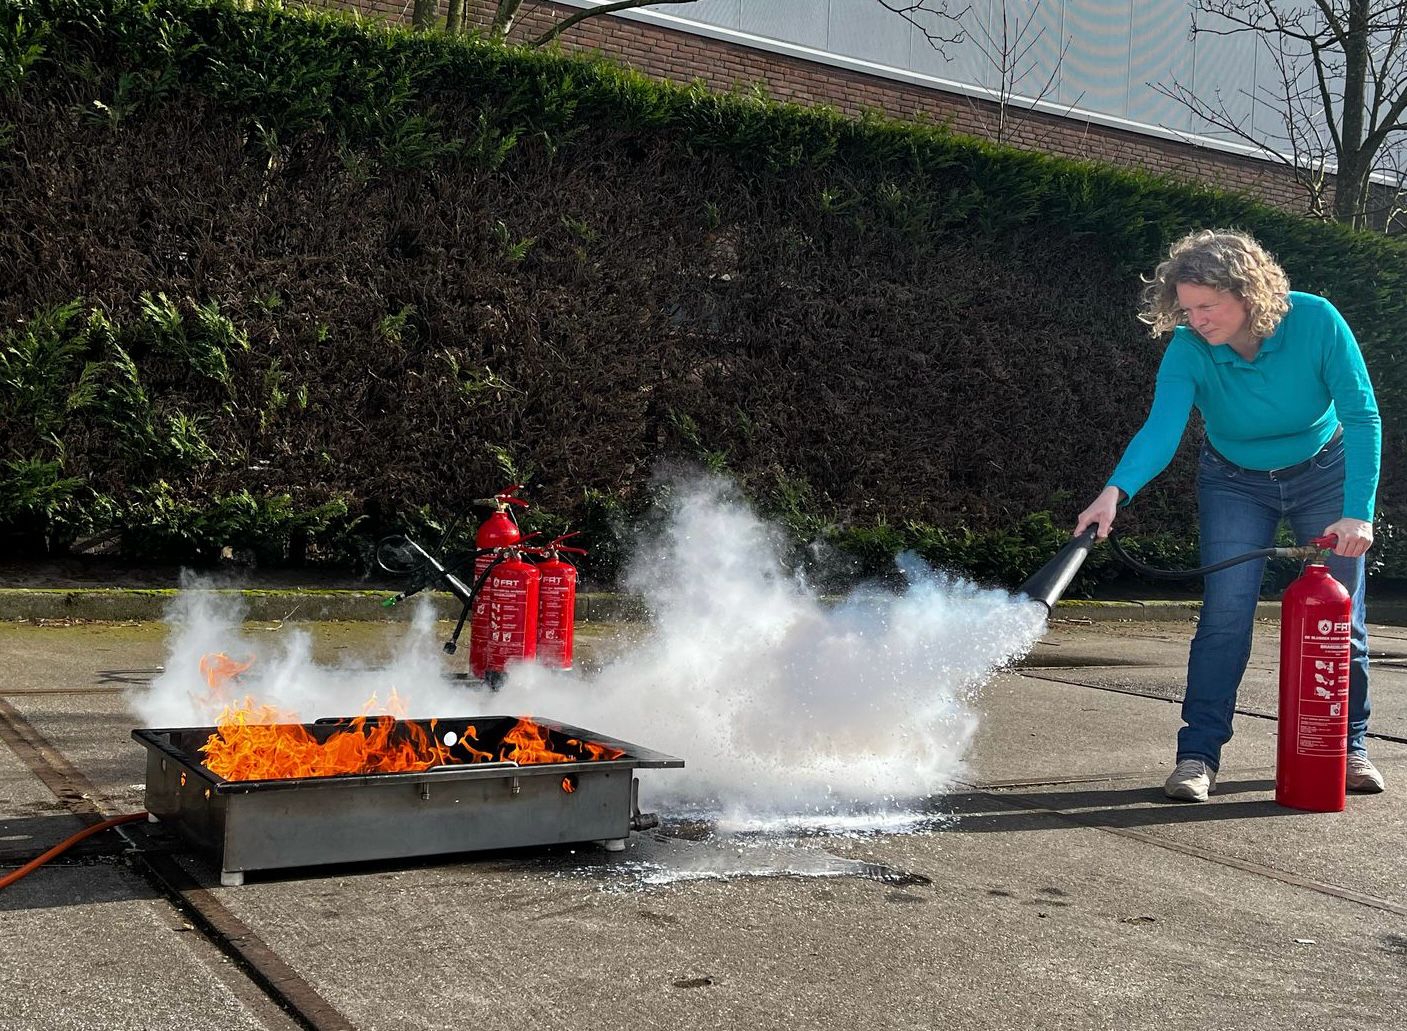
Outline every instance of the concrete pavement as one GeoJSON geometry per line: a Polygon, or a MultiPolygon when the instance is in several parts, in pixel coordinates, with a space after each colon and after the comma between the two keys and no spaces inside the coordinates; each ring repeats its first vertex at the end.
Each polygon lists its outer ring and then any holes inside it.
{"type": "MultiPolygon", "coordinates": [[[[350,1029],[565,1028],[1139,1029],[1402,1029],[1407,983],[1407,629],[1374,627],[1374,756],[1390,782],[1387,795],[1351,798],[1344,814],[1308,815],[1273,804],[1275,626],[1262,625],[1217,796],[1201,807],[1164,803],[1158,787],[1170,767],[1190,620],[1057,622],[1023,664],[983,688],[968,782],[932,804],[955,818],[911,834],[828,836],[774,842],[701,835],[679,825],[635,836],[623,857],[587,847],[456,857],[452,861],[327,868],[222,889],[209,858],[134,829],[135,850],[109,831],[0,894],[0,1029],[345,1027],[350,1029]],[[645,871],[750,870],[749,875],[651,880],[645,871]]],[[[165,659],[165,627],[138,625],[0,626],[0,873],[82,827],[85,814],[140,810],[145,756],[131,740],[126,696],[165,659]]],[[[390,649],[403,624],[310,624],[323,661],[351,653],[370,662],[390,649]]],[[[589,624],[581,646],[588,657],[620,647],[607,624],[589,624]]]]}

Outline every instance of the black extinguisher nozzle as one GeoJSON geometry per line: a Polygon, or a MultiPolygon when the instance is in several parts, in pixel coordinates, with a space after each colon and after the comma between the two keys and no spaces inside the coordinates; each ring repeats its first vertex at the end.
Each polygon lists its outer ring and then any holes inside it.
{"type": "Polygon", "coordinates": [[[1097,527],[1091,526],[1063,546],[1055,556],[1018,588],[1018,592],[1043,605],[1050,612],[1068,587],[1094,544],[1097,527]]]}

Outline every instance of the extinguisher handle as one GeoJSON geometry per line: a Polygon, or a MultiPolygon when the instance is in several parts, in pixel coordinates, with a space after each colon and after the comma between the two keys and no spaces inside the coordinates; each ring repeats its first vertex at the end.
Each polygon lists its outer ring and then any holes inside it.
{"type": "Polygon", "coordinates": [[[530,504],[525,500],[504,494],[492,497],[475,499],[470,503],[477,507],[496,507],[500,505],[511,505],[523,508],[529,508],[530,504]]]}
{"type": "Polygon", "coordinates": [[[588,554],[586,549],[567,546],[555,546],[551,544],[518,549],[526,553],[546,558],[563,552],[582,555],[588,554]]]}
{"type": "Polygon", "coordinates": [[[1337,534],[1327,534],[1318,537],[1312,538],[1309,543],[1315,547],[1326,550],[1330,550],[1337,546],[1338,540],[1337,534]]]}
{"type": "Polygon", "coordinates": [[[544,553],[568,553],[582,555],[588,554],[586,549],[574,546],[566,546],[563,542],[579,535],[582,531],[572,531],[555,538],[545,546],[544,553]]]}
{"type": "Polygon", "coordinates": [[[493,506],[503,503],[508,503],[527,507],[528,503],[513,496],[526,485],[521,483],[508,486],[495,493],[492,497],[476,499],[470,503],[475,506],[493,506]]]}

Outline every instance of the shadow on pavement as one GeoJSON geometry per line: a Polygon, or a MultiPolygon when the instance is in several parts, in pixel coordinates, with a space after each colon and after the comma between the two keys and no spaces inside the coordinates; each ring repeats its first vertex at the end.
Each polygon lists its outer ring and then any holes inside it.
{"type": "Polygon", "coordinates": [[[945,830],[976,833],[1063,829],[1074,823],[1084,826],[1128,829],[1256,818],[1289,818],[1320,815],[1282,807],[1270,797],[1231,799],[1227,796],[1274,794],[1274,780],[1223,781],[1207,804],[1178,802],[1165,798],[1160,785],[1128,788],[1067,791],[1012,792],[1003,790],[966,792],[946,796],[938,803],[943,811],[957,819],[945,830]]]}
{"type": "Polygon", "coordinates": [[[163,670],[147,668],[148,669],[130,669],[96,670],[96,684],[100,686],[121,685],[135,685],[145,686],[150,685],[163,670]]]}

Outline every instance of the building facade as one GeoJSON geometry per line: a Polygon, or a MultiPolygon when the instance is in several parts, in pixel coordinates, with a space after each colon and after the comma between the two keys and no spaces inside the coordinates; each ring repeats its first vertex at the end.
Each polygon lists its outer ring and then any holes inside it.
{"type": "MultiPolygon", "coordinates": [[[[876,0],[697,0],[586,18],[558,38],[565,49],[600,52],[656,77],[682,82],[700,80],[718,91],[759,88],[778,101],[828,105],[851,115],[869,110],[952,125],[955,130],[1059,155],[1101,161],[1245,193],[1289,211],[1305,212],[1309,197],[1284,165],[1203,120],[1156,88],[1180,86],[1224,104],[1255,137],[1274,144],[1283,129],[1272,109],[1252,103],[1255,92],[1274,88],[1278,72],[1252,35],[1192,35],[1189,0],[1142,4],[1121,0],[975,0],[969,5],[949,4],[962,21],[942,15],[939,0],[894,0],[890,7],[911,9],[906,18],[876,0]]],[[[510,38],[526,42],[598,0],[524,3],[510,38]]],[[[343,0],[343,5],[395,21],[409,21],[412,0],[343,0]]],[[[486,28],[495,12],[493,0],[467,0],[470,27],[486,28]]]]}

